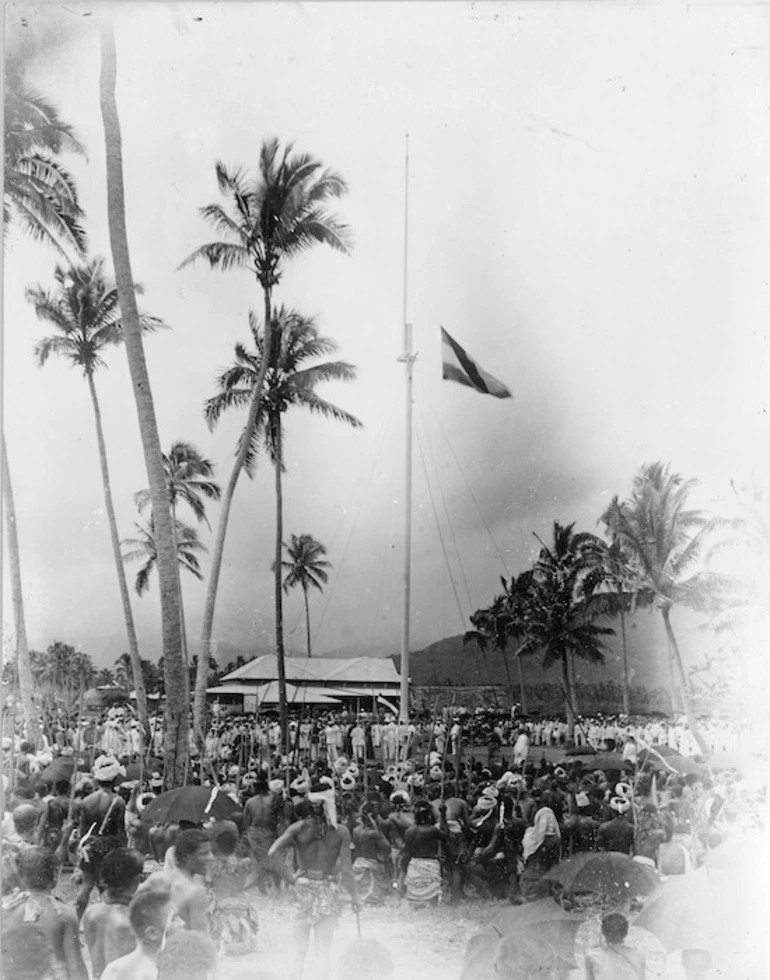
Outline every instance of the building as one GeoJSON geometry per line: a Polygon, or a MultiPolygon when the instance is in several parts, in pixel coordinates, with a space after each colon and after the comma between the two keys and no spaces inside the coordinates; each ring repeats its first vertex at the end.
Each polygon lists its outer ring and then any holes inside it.
{"type": "MultiPolygon", "coordinates": [[[[396,711],[399,701],[400,677],[391,658],[300,658],[286,657],[285,662],[288,706],[315,705],[331,708],[356,707],[369,711],[373,710],[374,703],[396,711]]],[[[209,700],[217,700],[222,706],[229,705],[254,714],[263,708],[272,708],[278,703],[277,658],[273,655],[264,655],[256,658],[222,678],[219,685],[208,689],[209,700]]]]}

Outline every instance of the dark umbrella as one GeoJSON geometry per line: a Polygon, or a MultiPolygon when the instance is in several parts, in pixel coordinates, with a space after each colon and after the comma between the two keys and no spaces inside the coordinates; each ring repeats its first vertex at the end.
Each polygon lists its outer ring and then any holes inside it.
{"type": "Polygon", "coordinates": [[[217,820],[227,819],[240,810],[240,806],[226,794],[219,791],[216,787],[187,786],[177,788],[162,794],[146,806],[141,815],[142,822],[155,824],[176,823],[183,821],[194,823],[202,823],[211,816],[217,820]]]}
{"type": "MultiPolygon", "coordinates": [[[[627,764],[633,768],[631,764],[624,760],[622,754],[618,753],[603,753],[595,754],[590,752],[585,754],[583,761],[592,769],[613,770],[621,771],[627,764]]],[[[568,759],[564,759],[563,762],[573,762],[578,761],[581,757],[577,755],[572,755],[568,759]]]]}
{"type": "Polygon", "coordinates": [[[76,768],[81,772],[85,772],[89,771],[90,767],[87,761],[81,758],[77,758],[70,756],[61,756],[53,760],[53,762],[38,773],[36,778],[48,784],[52,784],[58,780],[71,780],[72,775],[76,768]]]}
{"type": "Polygon", "coordinates": [[[548,898],[522,905],[508,907],[497,915],[483,930],[471,937],[467,944],[461,980],[481,980],[486,977],[495,977],[495,961],[501,941],[510,938],[530,938],[552,952],[571,967],[575,965],[574,952],[575,936],[584,919],[567,912],[552,899],[548,898]]]}
{"type": "Polygon", "coordinates": [[[565,749],[565,755],[572,756],[595,755],[597,750],[590,746],[573,746],[565,749]]]}
{"type": "Polygon", "coordinates": [[[619,852],[580,853],[560,863],[545,874],[543,878],[562,884],[565,894],[594,893],[619,901],[623,901],[651,893],[658,884],[658,877],[654,869],[619,852]]]}

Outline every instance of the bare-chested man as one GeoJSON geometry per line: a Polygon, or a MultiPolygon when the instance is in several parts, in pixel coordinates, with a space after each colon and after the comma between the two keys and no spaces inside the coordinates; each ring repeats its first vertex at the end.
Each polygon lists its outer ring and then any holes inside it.
{"type": "Polygon", "coordinates": [[[628,932],[628,922],[624,916],[618,913],[612,913],[602,918],[602,930],[603,946],[589,951],[586,957],[586,980],[644,980],[646,971],[644,951],[626,945],[624,941],[628,932]]]}
{"type": "Polygon", "coordinates": [[[207,913],[208,901],[203,879],[206,875],[212,856],[210,841],[205,831],[195,829],[182,831],[175,840],[175,867],[156,872],[149,877],[145,886],[155,890],[169,890],[172,902],[177,914],[187,930],[208,933],[208,920],[207,913]]]}
{"type": "Polygon", "coordinates": [[[435,903],[440,899],[442,887],[441,868],[441,857],[442,845],[449,837],[446,819],[446,804],[442,802],[439,806],[439,823],[435,822],[433,809],[428,801],[421,799],[416,802],[414,808],[414,825],[407,830],[403,849],[400,860],[399,891],[411,902],[418,904],[435,903]]]}
{"type": "Polygon", "coordinates": [[[389,893],[393,877],[393,864],[390,844],[377,823],[379,805],[375,802],[368,801],[361,806],[351,833],[353,849],[353,870],[357,880],[361,900],[371,904],[381,904],[389,893]]]}
{"type": "Polygon", "coordinates": [[[102,861],[110,851],[118,847],[125,847],[127,842],[125,831],[125,802],[115,791],[115,784],[121,767],[116,759],[103,756],[95,761],[93,775],[99,787],[83,799],[80,810],[80,852],[79,871],[82,877],[82,884],[76,900],[77,917],[82,918],[93,887],[99,883],[102,861]]]}
{"type": "Polygon", "coordinates": [[[87,907],[81,921],[81,934],[89,953],[92,974],[98,980],[108,963],[125,955],[135,949],[136,939],[129,920],[128,907],[139,885],[143,868],[143,858],[138,852],[121,847],[110,852],[102,863],[102,879],[105,889],[100,901],[87,907]]]}
{"type": "Polygon", "coordinates": [[[312,786],[307,796],[308,804],[300,804],[302,818],[293,823],[269,849],[271,858],[293,845],[297,856],[298,868],[294,883],[296,957],[291,974],[293,980],[301,979],[312,930],[315,938],[314,956],[317,964],[316,977],[327,977],[329,952],[337,919],[343,906],[339,880],[352,897],[354,910],[359,910],[359,896],[351,864],[351,838],[347,827],[337,824],[334,789],[329,780],[312,786]]]}
{"type": "Polygon", "coordinates": [[[88,974],[82,958],[78,937],[78,922],[74,911],[52,895],[57,878],[59,862],[55,853],[39,846],[30,846],[20,853],[18,859],[18,870],[23,889],[4,900],[2,919],[3,937],[15,930],[21,931],[33,924],[39,929],[48,941],[50,952],[49,975],[68,980],[87,980],[88,974]]]}
{"type": "Polygon", "coordinates": [[[446,806],[445,815],[448,834],[445,851],[445,861],[448,872],[452,901],[459,901],[462,897],[463,880],[471,854],[467,836],[470,825],[470,814],[466,800],[455,794],[454,783],[448,782],[442,788],[441,799],[434,799],[431,804],[436,821],[440,818],[442,802],[446,806]]]}
{"type": "Polygon", "coordinates": [[[381,829],[390,842],[398,848],[403,848],[406,832],[415,822],[413,814],[410,809],[410,801],[409,794],[403,790],[397,790],[390,797],[391,811],[387,817],[380,825],[381,829]]]}
{"type": "Polygon", "coordinates": [[[283,814],[283,782],[274,779],[272,788],[264,776],[260,776],[255,783],[255,795],[246,802],[243,814],[243,828],[249,847],[252,869],[247,879],[245,887],[257,884],[261,891],[265,891],[265,881],[270,876],[276,884],[279,876],[278,867],[268,856],[271,847],[279,835],[279,823],[283,814]]]}

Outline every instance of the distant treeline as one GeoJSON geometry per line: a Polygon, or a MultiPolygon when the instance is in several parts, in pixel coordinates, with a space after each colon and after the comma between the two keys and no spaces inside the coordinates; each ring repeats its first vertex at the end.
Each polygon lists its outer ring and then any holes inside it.
{"type": "MultiPolygon", "coordinates": [[[[513,702],[521,703],[521,695],[518,690],[514,693],[502,686],[455,686],[448,680],[444,685],[426,685],[413,688],[412,698],[415,709],[432,711],[437,697],[440,697],[439,708],[452,704],[472,710],[478,707],[498,707],[509,710],[513,702]]],[[[581,714],[617,714],[623,711],[623,697],[622,684],[612,681],[589,684],[577,683],[577,711],[581,714]]],[[[564,714],[564,692],[559,684],[545,682],[526,686],[524,704],[527,713],[554,714],[564,714]]],[[[641,686],[631,686],[630,691],[630,713],[645,714],[656,712],[671,714],[671,701],[669,692],[661,686],[651,690],[641,686]]]]}

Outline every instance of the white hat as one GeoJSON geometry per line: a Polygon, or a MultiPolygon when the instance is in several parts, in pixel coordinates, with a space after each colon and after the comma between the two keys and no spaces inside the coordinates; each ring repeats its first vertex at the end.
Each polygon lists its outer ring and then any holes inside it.
{"type": "Polygon", "coordinates": [[[284,784],[283,780],[275,778],[275,779],[270,780],[268,785],[270,792],[277,795],[283,792],[284,784]]]}
{"type": "Polygon", "coordinates": [[[499,791],[495,788],[491,786],[486,786],[482,792],[481,797],[491,799],[493,802],[496,801],[499,796],[499,791]]]}
{"type": "Polygon", "coordinates": [[[477,801],[476,805],[477,809],[487,812],[492,810],[496,805],[495,799],[482,795],[477,801]]]}
{"type": "Polygon", "coordinates": [[[356,778],[348,771],[341,776],[340,783],[342,789],[348,791],[356,788],[356,778]]]}
{"type": "Polygon", "coordinates": [[[430,770],[430,778],[435,781],[440,781],[442,777],[442,770],[440,765],[433,765],[430,770]]]}
{"type": "Polygon", "coordinates": [[[94,762],[93,771],[93,775],[96,780],[100,782],[111,782],[119,775],[121,767],[117,759],[113,757],[102,756],[94,762]]]}
{"type": "Polygon", "coordinates": [[[144,792],[139,795],[136,800],[136,804],[137,812],[141,814],[147,805],[153,800],[157,798],[156,794],[151,792],[144,792]]]}
{"type": "Polygon", "coordinates": [[[629,801],[618,796],[614,796],[610,801],[610,807],[614,810],[621,814],[627,812],[630,808],[631,805],[629,801]]]}

